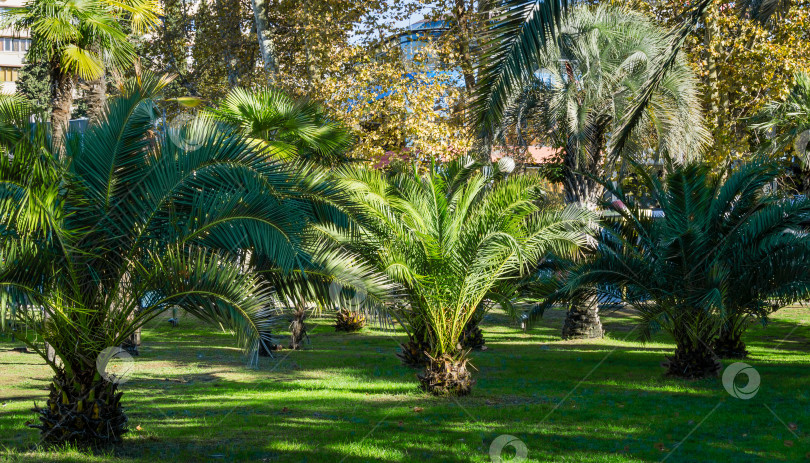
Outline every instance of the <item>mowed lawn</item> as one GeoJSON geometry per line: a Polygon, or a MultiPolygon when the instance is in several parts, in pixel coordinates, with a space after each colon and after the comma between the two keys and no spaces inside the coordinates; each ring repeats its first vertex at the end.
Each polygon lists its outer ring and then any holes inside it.
{"type": "MultiPolygon", "coordinates": [[[[524,443],[531,462],[629,462],[652,461],[689,462],[810,461],[810,315],[807,308],[791,307],[776,313],[768,327],[754,326],[746,338],[753,355],[746,361],[760,373],[761,387],[755,397],[747,401],[731,397],[719,379],[694,382],[664,378],[660,362],[674,347],[662,336],[653,343],[639,344],[630,314],[603,314],[609,337],[598,341],[562,342],[558,337],[562,312],[552,312],[536,327],[524,334],[500,314],[489,314],[483,326],[489,350],[472,353],[477,383],[471,396],[457,399],[437,399],[418,390],[414,370],[401,366],[395,354],[405,335],[369,327],[359,334],[335,333],[328,318],[311,320],[311,344],[303,351],[282,351],[273,359],[262,359],[259,369],[249,370],[231,337],[185,317],[175,329],[162,319],[144,331],[141,355],[136,359],[133,379],[122,387],[131,428],[120,448],[93,454],[66,449],[48,451],[37,448],[38,432],[24,425],[35,417],[31,405],[44,402],[50,372],[35,355],[9,351],[14,345],[5,334],[0,345],[0,461],[29,462],[71,461],[138,462],[422,462],[455,461],[490,462],[490,444],[500,435],[513,435],[524,443]]],[[[506,462],[516,451],[507,446],[502,455],[506,462]]]]}

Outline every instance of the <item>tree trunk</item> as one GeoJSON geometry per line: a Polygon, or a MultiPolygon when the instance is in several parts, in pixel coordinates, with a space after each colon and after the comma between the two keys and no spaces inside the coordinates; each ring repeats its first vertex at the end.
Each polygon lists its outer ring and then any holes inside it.
{"type": "Polygon", "coordinates": [[[706,346],[701,343],[693,344],[678,343],[674,356],[670,357],[661,365],[668,369],[666,375],[690,379],[699,379],[718,376],[722,366],[713,352],[706,346]]]}
{"type": "Polygon", "coordinates": [[[106,71],[98,78],[87,82],[87,90],[86,95],[88,107],[88,116],[90,123],[94,123],[98,121],[106,107],[107,100],[106,89],[107,91],[106,71]]]}
{"type": "Polygon", "coordinates": [[[705,29],[704,34],[704,47],[706,51],[706,88],[708,89],[710,117],[714,126],[713,132],[715,143],[722,143],[724,122],[721,107],[721,97],[718,84],[719,80],[716,61],[714,55],[720,48],[720,44],[714,45],[713,43],[716,33],[717,23],[715,19],[711,18],[711,10],[707,9],[703,16],[703,21],[705,29]]]}
{"type": "Polygon", "coordinates": [[[418,376],[421,388],[425,391],[440,396],[463,396],[469,394],[475,382],[470,372],[467,368],[468,359],[462,355],[455,357],[446,354],[435,358],[429,357],[429,361],[423,374],[418,376]]]}
{"type": "Polygon", "coordinates": [[[455,0],[455,4],[453,10],[453,15],[458,28],[457,38],[458,42],[458,50],[460,58],[460,66],[465,83],[466,94],[471,95],[475,88],[476,81],[474,71],[474,64],[470,45],[473,35],[472,26],[473,22],[470,16],[473,12],[473,6],[467,4],[466,0],[455,0]]]}
{"type": "MultiPolygon", "coordinates": [[[[595,118],[589,130],[592,135],[586,148],[584,158],[580,154],[580,144],[577,136],[571,136],[565,153],[563,175],[566,202],[570,204],[578,204],[587,209],[596,210],[604,193],[604,188],[596,179],[603,177],[604,135],[612,119],[609,115],[602,115],[595,118]]],[[[577,305],[573,305],[569,308],[562,329],[562,339],[580,339],[601,338],[605,335],[598,312],[598,299],[594,296],[577,305]]]]}
{"type": "Polygon", "coordinates": [[[40,424],[29,425],[40,430],[42,441],[52,444],[74,443],[95,446],[121,442],[121,437],[127,430],[127,418],[120,403],[122,393],[117,392],[117,384],[98,377],[94,364],[87,370],[69,378],[64,371],[58,372],[51,381],[49,399],[44,407],[35,409],[39,414],[40,424]]]}
{"type": "Polygon", "coordinates": [[[592,296],[581,304],[575,304],[570,306],[565,319],[562,330],[562,338],[566,340],[571,339],[586,339],[601,338],[605,335],[598,312],[598,304],[596,296],[592,296]]]}
{"type": "Polygon", "coordinates": [[[52,61],[50,64],[51,82],[51,121],[53,142],[59,152],[63,151],[57,147],[59,147],[70,120],[73,100],[73,92],[75,87],[76,81],[75,77],[69,73],[63,72],[60,61],[52,61]]]}
{"type": "Polygon", "coordinates": [[[278,67],[276,59],[276,52],[273,40],[273,32],[268,20],[268,2],[271,0],[251,0],[253,9],[259,46],[263,61],[265,71],[273,82],[278,76],[278,67]]]}
{"type": "Polygon", "coordinates": [[[718,336],[715,340],[713,349],[715,354],[722,359],[744,359],[749,355],[745,344],[742,340],[743,329],[733,320],[729,320],[722,326],[718,336]]]}
{"type": "Polygon", "coordinates": [[[289,327],[291,334],[291,340],[289,348],[294,350],[301,349],[304,338],[308,338],[306,330],[306,326],[304,322],[306,318],[306,312],[303,306],[299,306],[293,314],[293,319],[289,327]]]}

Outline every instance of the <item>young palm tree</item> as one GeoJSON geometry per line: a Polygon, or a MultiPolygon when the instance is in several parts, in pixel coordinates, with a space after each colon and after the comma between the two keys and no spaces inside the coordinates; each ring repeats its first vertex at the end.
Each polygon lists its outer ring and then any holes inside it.
{"type": "Polygon", "coordinates": [[[136,329],[169,307],[178,307],[202,319],[232,329],[242,347],[252,353],[275,318],[277,299],[272,287],[244,264],[246,252],[272,262],[279,269],[296,270],[309,258],[302,249],[303,231],[309,219],[305,210],[297,206],[303,199],[315,196],[305,189],[308,180],[289,170],[252,141],[201,121],[178,132],[162,133],[156,130],[158,110],[150,98],[167,82],[142,75],[122,89],[122,96],[112,101],[100,121],[81,135],[70,131],[63,136],[62,158],[58,161],[47,124],[32,124],[23,102],[5,99],[0,106],[0,216],[4,232],[0,238],[0,285],[12,302],[3,306],[3,319],[8,315],[32,328],[38,337],[18,338],[43,357],[55,373],[46,406],[38,408],[43,441],[52,442],[106,443],[119,441],[127,426],[116,382],[96,366],[102,352],[121,345],[136,329]],[[194,150],[184,150],[173,141],[185,138],[195,139],[194,150]],[[45,341],[54,354],[50,356],[37,341],[45,341]]]}
{"type": "Polygon", "coordinates": [[[726,178],[710,174],[708,168],[695,164],[674,168],[662,181],[646,175],[641,167],[636,169],[664,212],[663,218],[653,218],[619,189],[610,189],[621,201],[613,204],[620,217],[606,223],[593,259],[568,271],[555,298],[575,301],[590,297],[621,298],[641,314],[641,331],[646,338],[654,331],[663,330],[672,335],[676,344],[675,354],[666,361],[668,375],[695,378],[717,375],[720,367],[714,347],[730,354],[745,352],[740,336],[754,318],[764,321],[771,312],[787,304],[806,298],[810,292],[810,279],[805,268],[810,252],[810,237],[801,226],[810,213],[810,201],[788,201],[765,194],[765,187],[779,172],[773,164],[753,162],[742,166],[726,178]]]}
{"type": "MultiPolygon", "coordinates": [[[[47,63],[52,82],[51,91],[53,138],[59,141],[71,115],[71,109],[77,78],[93,81],[103,77],[107,68],[121,69],[131,65],[135,58],[135,52],[131,41],[124,30],[124,24],[136,32],[159,25],[161,10],[157,0],[91,1],[43,0],[28,0],[23,8],[10,9],[2,14],[14,30],[29,30],[35,39],[26,58],[47,63]]],[[[91,92],[91,99],[104,98],[104,88],[91,92]]],[[[94,108],[103,108],[103,101],[90,104],[94,108]]]]}
{"type": "Polygon", "coordinates": [[[325,166],[335,166],[347,160],[346,155],[353,141],[351,131],[338,123],[329,119],[318,104],[304,99],[295,99],[280,90],[272,89],[248,90],[236,88],[232,90],[220,104],[218,108],[209,109],[207,113],[210,117],[230,125],[248,136],[265,142],[273,146],[276,152],[291,160],[299,159],[325,166]]]}
{"type": "MultiPolygon", "coordinates": [[[[576,7],[566,17],[555,37],[549,37],[547,48],[535,54],[538,76],[509,104],[503,122],[502,134],[515,132],[531,143],[536,140],[561,149],[563,186],[566,202],[583,204],[589,208],[596,208],[604,192],[600,179],[622,169],[620,159],[608,156],[608,148],[613,142],[610,135],[618,133],[617,126],[631,109],[639,90],[655,71],[655,61],[665,50],[668,44],[666,32],[643,15],[621,8],[601,6],[596,8],[576,7]],[[530,135],[522,133],[527,125],[536,127],[530,135]]],[[[650,96],[647,109],[636,123],[636,128],[626,143],[625,155],[630,151],[642,156],[683,160],[690,153],[699,153],[709,136],[703,126],[697,79],[683,59],[677,59],[650,96]]],[[[602,337],[603,332],[595,300],[569,308],[562,332],[564,339],[602,337]]]]}
{"type": "Polygon", "coordinates": [[[591,217],[588,212],[575,207],[559,210],[543,210],[537,204],[541,196],[541,181],[538,177],[517,175],[493,184],[490,177],[455,163],[421,175],[414,172],[388,177],[374,170],[343,168],[337,174],[348,195],[348,213],[358,225],[348,232],[331,227],[318,227],[336,246],[360,257],[400,286],[403,299],[391,311],[421,346],[426,346],[429,363],[420,379],[423,389],[438,394],[468,394],[472,386],[466,355],[458,344],[463,330],[483,300],[493,294],[493,290],[503,279],[516,278],[549,253],[572,254],[586,241],[585,229],[591,217]]]}

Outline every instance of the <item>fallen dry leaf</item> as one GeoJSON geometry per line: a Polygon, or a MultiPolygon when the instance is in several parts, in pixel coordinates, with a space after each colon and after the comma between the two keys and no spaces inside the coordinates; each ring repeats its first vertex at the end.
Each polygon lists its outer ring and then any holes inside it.
{"type": "Polygon", "coordinates": [[[419,413],[423,411],[424,409],[421,407],[415,406],[413,409],[414,412],[419,413]]]}
{"type": "Polygon", "coordinates": [[[788,447],[793,447],[794,443],[792,440],[785,440],[784,443],[785,446],[788,447]]]}

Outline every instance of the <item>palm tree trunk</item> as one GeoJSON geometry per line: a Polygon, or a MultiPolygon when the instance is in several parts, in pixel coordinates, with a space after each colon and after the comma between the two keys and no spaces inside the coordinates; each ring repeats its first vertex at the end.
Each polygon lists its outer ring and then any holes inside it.
{"type": "Polygon", "coordinates": [[[86,371],[80,371],[69,374],[64,371],[59,371],[52,380],[49,397],[45,407],[35,409],[39,414],[40,424],[30,424],[31,427],[40,429],[42,441],[55,444],[74,443],[96,445],[116,443],[121,442],[121,437],[126,431],[128,420],[120,404],[122,393],[116,391],[118,384],[104,380],[96,371],[96,364],[87,365],[86,371]]]}
{"type": "MultiPolygon", "coordinates": [[[[604,142],[605,133],[612,119],[610,115],[602,115],[595,118],[589,130],[591,136],[586,149],[584,158],[580,157],[580,145],[577,137],[572,136],[566,149],[563,173],[566,202],[570,204],[579,204],[583,207],[590,210],[596,210],[604,193],[604,187],[594,179],[602,178],[605,147],[604,142]]],[[[579,304],[572,305],[568,310],[562,330],[562,339],[579,339],[602,338],[605,333],[598,313],[599,307],[597,296],[593,296],[579,304]]]]}
{"type": "Polygon", "coordinates": [[[86,98],[88,106],[88,117],[91,123],[98,121],[102,114],[106,106],[107,98],[106,92],[107,88],[106,72],[99,77],[88,82],[87,87],[86,98]]]}
{"type": "Polygon", "coordinates": [[[596,296],[592,296],[581,304],[577,304],[571,305],[567,313],[562,330],[562,338],[567,340],[570,339],[583,339],[602,338],[604,335],[604,330],[602,326],[598,311],[598,302],[596,296]]]}
{"type": "Polygon", "coordinates": [[[289,348],[295,350],[301,348],[305,337],[308,337],[305,324],[306,314],[305,308],[299,304],[293,315],[293,319],[290,325],[291,340],[289,348]]]}
{"type": "Polygon", "coordinates": [[[55,60],[50,63],[51,85],[51,119],[53,143],[57,148],[60,144],[70,120],[73,100],[73,94],[76,82],[75,76],[62,70],[61,63],[55,60]]]}
{"type": "Polygon", "coordinates": [[[276,52],[273,40],[273,34],[268,19],[268,2],[271,0],[251,0],[253,9],[259,46],[263,61],[265,70],[271,80],[276,80],[278,73],[278,67],[276,59],[276,52]]]}
{"type": "Polygon", "coordinates": [[[744,359],[749,355],[745,344],[741,339],[747,325],[747,317],[743,316],[732,316],[721,326],[718,337],[714,341],[713,349],[715,354],[722,359],[744,359]]]}

